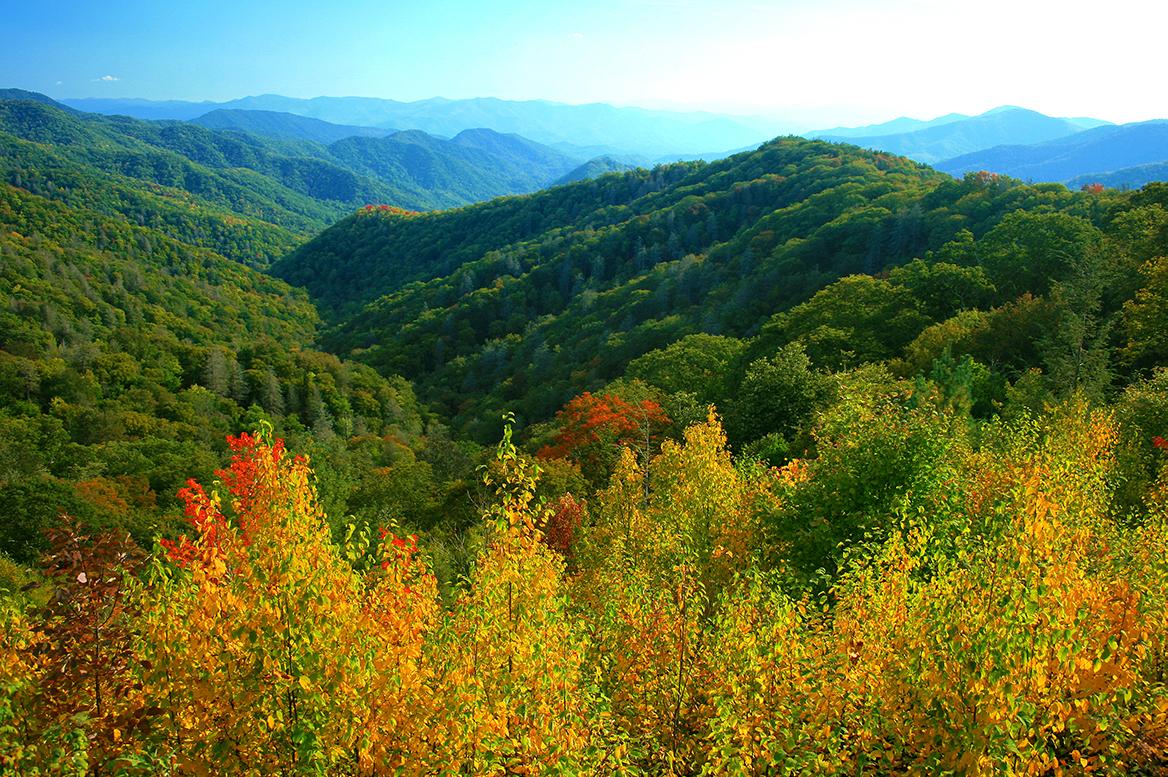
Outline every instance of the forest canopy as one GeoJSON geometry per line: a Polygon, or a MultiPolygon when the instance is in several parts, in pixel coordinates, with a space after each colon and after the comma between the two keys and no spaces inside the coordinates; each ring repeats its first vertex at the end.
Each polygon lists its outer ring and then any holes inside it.
{"type": "Polygon", "coordinates": [[[1168,338],[1168,186],[1077,191],[974,173],[957,180],[897,156],[787,137],[714,163],[689,162],[621,172],[459,209],[421,213],[395,202],[334,205],[271,184],[275,147],[176,124],[102,120],[2,101],[0,211],[0,771],[25,774],[643,774],[1158,773],[1168,767],[1168,338]],[[251,152],[241,170],[213,155],[251,152]],[[313,223],[350,214],[309,240],[313,223]]]}

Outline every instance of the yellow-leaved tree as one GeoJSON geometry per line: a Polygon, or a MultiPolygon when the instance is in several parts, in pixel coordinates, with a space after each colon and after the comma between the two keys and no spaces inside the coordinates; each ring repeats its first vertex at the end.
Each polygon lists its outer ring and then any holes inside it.
{"type": "Polygon", "coordinates": [[[234,454],[230,468],[219,473],[229,504],[218,488],[210,493],[193,481],[182,493],[196,537],[168,544],[140,592],[142,652],[150,671],[144,682],[159,714],[149,752],[153,768],[198,773],[281,773],[324,772],[344,764],[356,769],[385,769],[409,762],[427,745],[421,734],[431,723],[423,643],[437,620],[437,593],[433,577],[416,558],[413,540],[383,536],[380,565],[365,582],[332,541],[312,486],[308,460],[287,454],[281,442],[247,434],[229,440],[234,454]]]}
{"type": "Polygon", "coordinates": [[[612,714],[621,733],[629,739],[632,760],[643,770],[681,774],[690,772],[700,758],[700,745],[708,712],[705,695],[712,604],[737,570],[752,563],[756,538],[754,501],[767,490],[734,467],[720,422],[711,412],[706,422],[686,429],[684,442],[666,441],[660,453],[643,468],[629,449],[623,452],[609,486],[597,496],[598,507],[584,526],[578,552],[580,572],[572,587],[575,609],[592,638],[587,659],[612,707],[612,714]]]}
{"type": "Polygon", "coordinates": [[[988,426],[980,450],[952,449],[953,461],[935,461],[935,471],[960,487],[907,496],[888,536],[874,551],[850,558],[830,590],[830,612],[785,597],[774,582],[757,577],[722,611],[711,701],[714,708],[706,766],[708,773],[889,773],[1056,774],[1070,771],[1151,772],[1165,765],[1168,689],[1165,685],[1164,525],[1161,517],[1133,527],[1109,514],[1109,496],[1116,431],[1111,416],[1072,402],[1043,422],[988,426]]]}
{"type": "Polygon", "coordinates": [[[608,718],[584,668],[585,638],[569,617],[563,587],[564,561],[540,539],[545,510],[534,502],[539,467],[521,455],[513,443],[511,421],[507,422],[493,468],[484,468],[484,483],[494,491],[496,501],[484,516],[491,539],[475,564],[465,593],[455,605],[435,645],[437,692],[442,708],[437,724],[442,729],[426,762],[433,773],[482,774],[600,774],[620,772],[623,757],[621,745],[610,737],[608,718]]]}

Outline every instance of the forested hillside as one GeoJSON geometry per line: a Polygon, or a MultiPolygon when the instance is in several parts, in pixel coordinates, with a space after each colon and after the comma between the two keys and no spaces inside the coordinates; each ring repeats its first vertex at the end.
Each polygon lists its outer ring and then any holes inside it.
{"type": "Polygon", "coordinates": [[[328,148],[332,156],[347,166],[379,180],[394,182],[401,191],[385,202],[411,209],[429,209],[455,206],[509,194],[532,192],[552,183],[578,163],[573,158],[514,135],[502,135],[489,130],[468,130],[447,141],[416,130],[398,132],[385,138],[351,137],[337,141],[328,148]]]}
{"type": "Polygon", "coordinates": [[[556,185],[571,183],[578,181],[591,179],[610,172],[621,172],[635,169],[635,165],[626,163],[607,155],[602,155],[588,161],[569,172],[557,181],[556,185]]]}
{"type": "MultiPolygon", "coordinates": [[[[0,198],[0,770],[24,774],[942,774],[1162,774],[1168,762],[1168,185],[1127,192],[1028,184],[981,172],[957,180],[902,157],[787,137],[724,160],[635,170],[430,214],[368,204],[297,248],[293,228],[252,219],[228,198],[195,200],[200,220],[184,221],[165,205],[179,190],[145,186],[135,167],[88,167],[68,140],[82,125],[45,106],[15,109],[26,135],[44,131],[51,143],[4,136],[20,158],[0,198]],[[239,235],[267,236],[258,260],[239,235]],[[265,274],[254,268],[283,246],[289,251],[265,274]]],[[[471,135],[469,147],[514,141],[471,135]]]]}
{"type": "Polygon", "coordinates": [[[899,358],[923,370],[916,338],[961,325],[994,329],[1013,315],[1026,322],[1029,346],[977,352],[1001,385],[1055,357],[1038,343],[1057,340],[1067,314],[1071,282],[1090,288],[1090,306],[1077,312],[1092,319],[1085,337],[1108,353],[1099,375],[1126,368],[1115,356],[1125,334],[1120,309],[1140,285],[1137,267],[1157,254],[1128,234],[1140,220],[1158,217],[1158,188],[1128,199],[1108,192],[1073,193],[1058,185],[1028,186],[997,176],[971,175],[958,182],[905,160],[820,142],[785,139],[716,163],[669,166],[565,186],[537,195],[426,215],[358,214],[321,234],[274,267],[275,274],[307,288],[331,324],[322,341],[327,348],[410,378],[462,428],[487,441],[503,408],[514,409],[530,422],[546,420],[571,397],[621,377],[632,360],[695,333],[750,339],[754,357],[798,341],[818,366],[835,368],[899,358]]]}
{"type": "MultiPolygon", "coordinates": [[[[354,514],[364,526],[394,516],[427,526],[453,514],[442,506],[446,485],[463,495],[471,455],[454,448],[402,378],[381,378],[371,369],[313,350],[318,314],[304,294],[225,255],[182,239],[183,229],[146,226],[81,205],[92,195],[94,204],[119,203],[120,183],[114,182],[54,200],[5,183],[0,190],[0,510],[0,561],[35,562],[47,545],[43,530],[58,524],[62,511],[80,520],[87,529],[128,529],[145,548],[159,535],[174,536],[182,512],[176,492],[190,476],[208,477],[222,459],[226,435],[265,421],[314,459],[323,501],[338,520],[354,514]],[[406,478],[399,489],[381,487],[389,468],[406,478]]],[[[193,229],[208,223],[227,236],[245,219],[206,212],[193,229]]]]}
{"type": "MultiPolygon", "coordinates": [[[[0,172],[9,183],[45,194],[64,190],[89,207],[100,206],[110,213],[134,206],[121,201],[149,195],[162,199],[137,209],[142,219],[167,210],[231,212],[290,232],[264,255],[264,262],[365,204],[387,204],[412,210],[452,207],[503,195],[530,192],[552,183],[577,166],[580,160],[522,138],[476,129],[449,141],[415,131],[395,133],[385,137],[356,134],[332,125],[304,127],[304,122],[280,122],[284,133],[273,133],[270,116],[213,128],[180,121],[155,122],[77,112],[41,96],[9,90],[10,99],[0,99],[0,172]],[[118,182],[135,191],[115,198],[104,195],[109,186],[118,182]],[[340,136],[327,145],[304,136],[329,137],[329,129],[340,136]],[[255,134],[240,130],[257,124],[261,131],[255,134]]],[[[240,255],[233,247],[216,247],[240,255]]]]}
{"type": "Polygon", "coordinates": [[[312,153],[312,146],[298,145],[288,151],[274,142],[247,135],[217,132],[186,123],[160,124],[130,119],[72,113],[41,102],[0,100],[0,137],[7,146],[3,159],[7,182],[41,187],[90,192],[82,204],[116,209],[121,202],[99,203],[92,199],[104,194],[108,183],[121,180],[148,193],[178,201],[183,209],[237,213],[299,235],[314,232],[357,205],[382,199],[388,192],[372,180],[362,178],[312,153]],[[52,178],[59,170],[67,179],[59,183],[52,178]]]}

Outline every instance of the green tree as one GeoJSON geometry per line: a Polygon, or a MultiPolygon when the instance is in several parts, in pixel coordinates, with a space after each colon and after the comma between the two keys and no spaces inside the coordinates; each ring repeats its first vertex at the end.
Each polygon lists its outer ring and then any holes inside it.
{"type": "Polygon", "coordinates": [[[663,348],[652,351],[631,361],[625,372],[625,378],[638,379],[655,386],[670,394],[681,392],[693,393],[699,402],[710,402],[718,398],[724,390],[722,382],[729,367],[744,349],[743,341],[734,338],[705,334],[694,334],[685,337],[663,348]]]}
{"type": "Polygon", "coordinates": [[[963,266],[944,262],[931,264],[918,259],[908,264],[894,269],[889,273],[889,281],[895,285],[907,288],[920,303],[922,312],[934,321],[942,321],[961,311],[988,307],[997,291],[982,267],[963,266]]]}
{"type": "Polygon", "coordinates": [[[743,445],[771,435],[775,436],[774,445],[804,442],[813,414],[829,400],[833,387],[830,377],[814,369],[802,345],[794,342],[771,356],[750,363],[729,409],[728,416],[732,438],[743,445]]]}
{"type": "Polygon", "coordinates": [[[853,275],[844,278],[819,291],[809,300],[773,318],[762,327],[761,343],[779,345],[800,341],[814,364],[835,368],[850,366],[892,358],[929,323],[916,298],[908,289],[871,276],[853,275]]]}
{"type": "Polygon", "coordinates": [[[1168,255],[1150,259],[1139,270],[1145,283],[1125,305],[1123,322],[1126,335],[1126,344],[1123,351],[1124,359],[1133,366],[1144,368],[1168,363],[1168,310],[1168,255]]]}
{"type": "Polygon", "coordinates": [[[1042,295],[1047,293],[1054,282],[1066,278],[1088,262],[1092,253],[1100,250],[1103,234],[1086,219],[1064,213],[1038,213],[1018,211],[1009,214],[977,243],[977,258],[1004,301],[1026,292],[1042,295]]]}

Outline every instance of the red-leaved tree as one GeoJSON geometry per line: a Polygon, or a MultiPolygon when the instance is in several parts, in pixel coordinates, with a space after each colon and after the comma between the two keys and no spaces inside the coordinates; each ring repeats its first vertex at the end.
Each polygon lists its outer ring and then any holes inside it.
{"type": "Polygon", "coordinates": [[[594,395],[586,391],[572,400],[556,414],[558,429],[551,443],[540,450],[538,456],[545,458],[565,458],[578,464],[585,476],[594,484],[605,483],[623,447],[637,449],[643,457],[652,452],[660,442],[663,433],[672,421],[658,403],[651,400],[629,402],[614,394],[594,395]]]}

